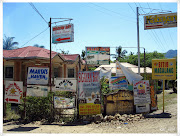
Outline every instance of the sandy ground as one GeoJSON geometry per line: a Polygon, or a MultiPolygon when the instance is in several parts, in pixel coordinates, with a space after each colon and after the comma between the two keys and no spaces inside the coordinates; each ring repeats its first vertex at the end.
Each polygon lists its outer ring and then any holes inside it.
{"type": "MultiPolygon", "coordinates": [[[[141,119],[140,121],[128,122],[127,121],[128,125],[118,121],[108,122],[104,122],[97,124],[93,123],[89,124],[61,125],[63,124],[54,123],[47,125],[42,125],[41,122],[37,122],[26,124],[19,124],[16,122],[11,122],[3,123],[3,133],[16,133],[14,134],[21,133],[56,133],[54,134],[61,133],[175,133],[177,134],[177,98],[172,100],[176,102],[176,103],[172,105],[168,105],[165,109],[165,113],[171,114],[171,118],[149,118],[141,119]]],[[[152,113],[152,115],[162,114],[162,110],[156,110],[158,111],[152,113]]]]}

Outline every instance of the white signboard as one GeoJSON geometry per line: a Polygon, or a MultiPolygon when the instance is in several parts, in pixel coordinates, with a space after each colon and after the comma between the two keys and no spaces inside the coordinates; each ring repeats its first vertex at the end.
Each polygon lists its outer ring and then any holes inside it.
{"type": "Polygon", "coordinates": [[[83,103],[87,103],[100,104],[100,80],[99,76],[100,72],[98,71],[85,71],[83,72],[79,72],[78,78],[79,92],[79,99],[84,100],[82,101],[86,101],[83,103]]]}
{"type": "Polygon", "coordinates": [[[72,42],[74,41],[74,25],[72,24],[65,24],[67,25],[63,25],[52,27],[52,43],[56,44],[57,43],[72,42]]]}
{"type": "Polygon", "coordinates": [[[58,96],[54,96],[54,108],[74,108],[75,106],[75,98],[74,97],[72,98],[67,98],[58,96]]]}
{"type": "Polygon", "coordinates": [[[5,102],[10,103],[16,103],[20,104],[21,102],[21,100],[23,96],[23,82],[19,81],[5,81],[5,102]]]}
{"type": "Polygon", "coordinates": [[[134,105],[143,104],[150,104],[151,102],[150,95],[150,91],[149,80],[142,80],[140,81],[134,81],[133,83],[134,99],[134,105]]]}
{"type": "Polygon", "coordinates": [[[76,88],[77,80],[74,78],[56,78],[55,87],[57,92],[58,91],[67,91],[76,92],[76,88]]]}
{"type": "Polygon", "coordinates": [[[142,105],[136,105],[136,113],[143,113],[151,111],[150,110],[150,105],[149,104],[146,104],[142,105]]]}
{"type": "Polygon", "coordinates": [[[25,95],[30,96],[43,97],[47,97],[48,93],[48,90],[50,90],[48,86],[33,85],[27,85],[27,94],[25,95]]]}
{"type": "Polygon", "coordinates": [[[28,70],[27,84],[33,84],[46,85],[48,84],[49,74],[49,68],[39,67],[29,67],[28,70]]]}
{"type": "Polygon", "coordinates": [[[106,65],[110,64],[110,47],[86,47],[86,52],[87,60],[86,58],[87,64],[93,64],[106,65]]]}
{"type": "Polygon", "coordinates": [[[177,13],[170,13],[168,14],[162,14],[154,15],[144,16],[144,29],[146,30],[151,29],[164,28],[173,27],[177,27],[177,13]]]}

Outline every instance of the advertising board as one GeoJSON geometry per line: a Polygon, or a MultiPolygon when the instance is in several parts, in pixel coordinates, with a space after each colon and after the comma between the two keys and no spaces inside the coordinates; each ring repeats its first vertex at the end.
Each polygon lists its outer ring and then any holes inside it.
{"type": "Polygon", "coordinates": [[[150,91],[149,80],[143,80],[141,81],[134,81],[133,83],[134,99],[134,105],[143,104],[150,104],[151,102],[150,95],[150,91]]]}
{"type": "Polygon", "coordinates": [[[23,96],[23,82],[19,81],[5,81],[5,102],[10,103],[15,103],[20,104],[21,102],[21,100],[23,96]]]}
{"type": "Polygon", "coordinates": [[[72,24],[67,24],[63,25],[52,27],[52,43],[56,44],[59,43],[70,42],[74,42],[74,25],[72,24]]]}
{"type": "Polygon", "coordinates": [[[153,59],[152,62],[152,79],[170,80],[176,80],[176,59],[153,59]]]}
{"type": "Polygon", "coordinates": [[[33,85],[27,85],[27,91],[26,95],[29,96],[43,97],[47,97],[48,93],[48,89],[49,90],[51,89],[47,86],[33,85]]]}
{"type": "Polygon", "coordinates": [[[144,29],[146,30],[150,29],[165,28],[173,27],[177,27],[177,13],[170,13],[168,14],[164,14],[152,15],[144,16],[144,29]]]}
{"type": "Polygon", "coordinates": [[[76,92],[76,88],[77,80],[74,78],[56,78],[55,87],[57,92],[58,91],[67,91],[76,92]]]}
{"type": "Polygon", "coordinates": [[[154,87],[155,86],[150,86],[151,90],[151,110],[157,110],[158,109],[157,106],[157,101],[155,92],[154,87]]]}
{"type": "Polygon", "coordinates": [[[101,109],[100,104],[97,104],[89,103],[87,104],[79,104],[79,115],[91,115],[100,114],[101,113],[101,109]]]}
{"type": "Polygon", "coordinates": [[[143,104],[139,105],[136,105],[136,113],[145,113],[150,111],[150,105],[148,104],[141,105],[143,104]]]}
{"type": "Polygon", "coordinates": [[[125,76],[121,76],[123,77],[111,77],[110,79],[110,83],[109,81],[110,85],[109,85],[111,90],[119,89],[123,88],[121,89],[128,88],[128,83],[125,76]]]}
{"type": "Polygon", "coordinates": [[[47,68],[43,67],[28,67],[27,83],[28,84],[33,84],[46,85],[48,84],[49,74],[49,68],[45,67],[47,68]]]}
{"type": "Polygon", "coordinates": [[[86,47],[86,52],[87,60],[86,58],[87,64],[93,64],[102,65],[106,65],[110,64],[110,47],[86,47]]]}
{"type": "Polygon", "coordinates": [[[75,108],[75,97],[69,98],[58,96],[54,96],[54,108],[75,108]]]}

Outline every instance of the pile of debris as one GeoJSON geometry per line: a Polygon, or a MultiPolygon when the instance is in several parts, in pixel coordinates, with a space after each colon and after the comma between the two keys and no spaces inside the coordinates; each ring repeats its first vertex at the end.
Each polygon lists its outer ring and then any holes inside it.
{"type": "Polygon", "coordinates": [[[125,122],[138,121],[142,119],[144,119],[144,115],[142,114],[132,114],[126,115],[128,114],[122,114],[124,115],[117,114],[113,116],[111,115],[106,115],[104,118],[102,114],[97,114],[99,115],[95,115],[91,117],[85,119],[88,119],[88,121],[93,122],[99,124],[97,123],[106,122],[110,122],[114,121],[125,122]]]}

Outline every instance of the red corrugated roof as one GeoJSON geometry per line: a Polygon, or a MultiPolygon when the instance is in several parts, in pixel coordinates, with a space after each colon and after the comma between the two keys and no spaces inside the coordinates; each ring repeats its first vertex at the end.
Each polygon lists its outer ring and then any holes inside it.
{"type": "MultiPolygon", "coordinates": [[[[3,50],[3,57],[6,58],[24,58],[33,57],[48,58],[50,57],[50,51],[46,49],[32,46],[30,46],[26,47],[12,50],[3,50]]],[[[75,61],[76,57],[77,59],[78,54],[72,54],[64,55],[66,54],[61,54],[62,57],[66,60],[70,60],[75,61]]],[[[52,55],[51,53],[51,58],[52,58],[57,54],[59,53],[52,51],[51,50],[52,55]]]]}

